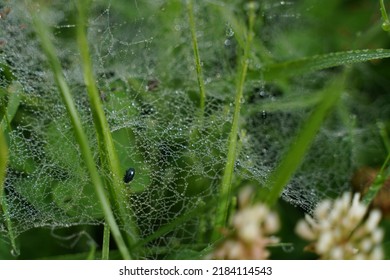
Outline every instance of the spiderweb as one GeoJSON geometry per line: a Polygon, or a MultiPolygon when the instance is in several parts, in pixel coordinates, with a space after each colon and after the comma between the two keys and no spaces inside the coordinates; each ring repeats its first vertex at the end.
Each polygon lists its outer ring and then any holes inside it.
{"type": "MultiPolygon", "coordinates": [[[[136,169],[135,179],[128,185],[128,206],[134,215],[141,238],[150,236],[162,227],[211,201],[218,191],[227,155],[227,141],[232,119],[235,85],[236,62],[240,47],[230,23],[227,19],[215,15],[221,7],[232,10],[237,17],[245,17],[245,5],[239,1],[233,1],[229,4],[213,1],[198,2],[195,7],[197,35],[206,85],[207,96],[204,121],[198,122],[199,106],[198,88],[188,19],[182,1],[95,1],[88,23],[88,35],[92,50],[96,77],[105,111],[118,152],[123,174],[129,166],[136,169]]],[[[0,80],[2,115],[7,114],[12,121],[6,131],[9,145],[10,160],[5,185],[5,194],[14,235],[38,227],[64,227],[83,224],[102,224],[102,216],[67,115],[24,6],[20,1],[0,1],[1,11],[9,10],[0,21],[0,80]],[[12,97],[18,105],[14,115],[4,110],[12,97]]],[[[286,89],[260,81],[248,81],[245,91],[234,183],[237,187],[247,184],[260,188],[265,187],[267,177],[280,161],[300,127],[312,110],[312,106],[282,108],[274,105],[308,98],[332,73],[324,72],[295,81],[286,89]]],[[[356,134],[350,120],[337,111],[325,122],[303,164],[282,195],[284,199],[310,212],[321,198],[337,195],[346,189],[356,161],[352,143],[356,134]]],[[[75,25],[77,14],[74,4],[52,0],[43,20],[53,28],[53,40],[80,113],[97,161],[99,155],[75,39],[75,25]]],[[[291,2],[264,1],[260,8],[264,23],[261,33],[269,52],[283,60],[283,47],[274,43],[293,29],[298,30],[302,20],[298,5],[291,2]]],[[[151,248],[165,247],[165,257],[181,244],[191,244],[210,228],[203,218],[214,211],[208,208],[205,212],[188,219],[153,240],[151,248]]],[[[4,239],[9,234],[4,212],[0,221],[0,233],[4,239]]],[[[152,250],[143,257],[160,257],[160,253],[152,250]]],[[[302,55],[292,48],[288,58],[302,55]]],[[[102,177],[110,177],[101,170],[102,177]]]]}

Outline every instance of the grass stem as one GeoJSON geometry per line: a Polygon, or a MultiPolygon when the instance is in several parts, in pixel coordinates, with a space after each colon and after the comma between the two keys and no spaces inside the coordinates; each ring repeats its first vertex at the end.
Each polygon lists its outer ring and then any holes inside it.
{"type": "Polygon", "coordinates": [[[79,12],[77,30],[77,38],[82,61],[84,78],[90,102],[95,128],[97,134],[101,159],[104,168],[108,169],[108,173],[113,175],[110,181],[109,181],[111,200],[115,207],[118,211],[119,217],[126,230],[130,232],[127,236],[130,246],[134,244],[137,238],[136,227],[132,219],[132,215],[128,210],[126,198],[123,194],[126,193],[125,186],[122,181],[123,176],[120,172],[120,166],[117,153],[114,144],[111,133],[103,108],[98,90],[95,81],[88,41],[87,40],[86,31],[87,11],[88,7],[85,1],[75,1],[79,12]]]}
{"type": "Polygon", "coordinates": [[[250,55],[250,49],[253,36],[253,29],[255,18],[255,6],[252,2],[249,6],[249,26],[246,39],[244,52],[240,63],[235,99],[235,104],[232,127],[229,136],[227,161],[225,167],[219,194],[219,201],[216,213],[215,225],[213,235],[213,240],[217,240],[220,235],[219,230],[225,226],[227,221],[227,216],[229,211],[230,201],[231,197],[230,197],[234,167],[236,159],[237,137],[238,133],[241,104],[243,97],[244,86],[250,55]]]}
{"type": "Polygon", "coordinates": [[[206,98],[205,87],[202,71],[201,63],[196,35],[196,30],[194,17],[192,0],[187,0],[187,10],[189,21],[193,46],[193,48],[195,59],[196,68],[198,85],[199,85],[200,98],[200,102],[201,118],[203,121],[205,106],[205,102],[206,98]]]}
{"type": "Polygon", "coordinates": [[[9,157],[8,156],[8,149],[4,133],[2,129],[0,129],[0,209],[4,216],[9,238],[11,243],[12,249],[15,254],[18,254],[18,250],[16,245],[14,232],[8,209],[7,201],[5,195],[4,188],[6,173],[8,162],[9,157]]]}
{"type": "Polygon", "coordinates": [[[107,260],[109,259],[110,245],[110,229],[109,225],[105,222],[104,227],[103,237],[102,252],[102,260],[107,260]]]}
{"type": "Polygon", "coordinates": [[[390,142],[389,137],[386,130],[385,124],[381,122],[378,122],[378,126],[379,132],[382,138],[383,143],[386,149],[387,155],[387,156],[379,171],[374,180],[369,187],[367,191],[363,197],[362,200],[368,206],[377,195],[380,190],[385,184],[386,180],[389,178],[390,174],[390,168],[388,165],[390,161],[390,142]]]}
{"type": "Polygon", "coordinates": [[[387,32],[390,32],[390,21],[388,17],[384,3],[384,1],[382,0],[380,0],[380,9],[382,17],[383,22],[382,23],[382,29],[387,32]]]}
{"type": "Polygon", "coordinates": [[[132,259],[126,246],[111,208],[110,202],[106,195],[103,183],[95,163],[88,141],[87,137],[82,125],[81,121],[68,85],[65,80],[61,65],[59,60],[55,53],[55,49],[49,38],[49,31],[40,18],[40,15],[34,10],[31,14],[33,19],[33,23],[38,36],[41,41],[41,45],[46,56],[54,76],[54,78],[66,108],[83,158],[90,175],[92,183],[98,198],[107,222],[110,226],[113,236],[124,259],[132,259]]]}

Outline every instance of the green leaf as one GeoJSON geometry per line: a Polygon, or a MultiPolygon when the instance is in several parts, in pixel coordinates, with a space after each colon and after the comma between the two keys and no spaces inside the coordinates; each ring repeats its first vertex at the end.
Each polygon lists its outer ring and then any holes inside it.
{"type": "Polygon", "coordinates": [[[16,83],[14,83],[8,87],[7,90],[3,89],[1,89],[1,94],[0,96],[3,97],[2,94],[7,95],[7,103],[4,114],[3,118],[0,123],[0,128],[4,130],[5,132],[7,127],[9,128],[11,122],[15,116],[16,113],[19,107],[21,99],[23,92],[20,84],[16,83]]]}
{"type": "Polygon", "coordinates": [[[126,170],[131,167],[135,169],[136,173],[134,179],[128,184],[128,188],[129,192],[134,193],[143,191],[145,187],[151,185],[151,171],[147,164],[145,164],[145,161],[141,153],[137,150],[135,140],[135,136],[130,128],[123,128],[113,132],[112,135],[115,145],[116,149],[118,152],[118,157],[120,164],[120,168],[121,174],[125,174],[126,170]]]}
{"type": "Polygon", "coordinates": [[[364,50],[354,50],[343,52],[338,52],[315,56],[279,63],[266,65],[258,69],[254,69],[248,70],[248,79],[253,79],[258,80],[263,79],[267,81],[295,76],[329,68],[339,66],[355,63],[363,62],[376,59],[381,59],[390,57],[390,49],[376,49],[374,50],[366,49],[364,50]]]}

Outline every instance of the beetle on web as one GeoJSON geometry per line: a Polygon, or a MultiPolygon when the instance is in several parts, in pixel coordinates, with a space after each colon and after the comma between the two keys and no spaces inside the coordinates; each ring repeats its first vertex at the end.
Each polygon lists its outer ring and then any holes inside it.
{"type": "Polygon", "coordinates": [[[131,167],[127,169],[123,178],[124,183],[128,183],[132,181],[135,175],[135,169],[131,167]]]}

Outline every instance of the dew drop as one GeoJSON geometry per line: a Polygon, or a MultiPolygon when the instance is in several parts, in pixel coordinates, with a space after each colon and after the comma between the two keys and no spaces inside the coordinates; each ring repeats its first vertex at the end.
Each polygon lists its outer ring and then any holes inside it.
{"type": "Polygon", "coordinates": [[[20,255],[20,251],[16,249],[11,249],[11,251],[10,252],[13,257],[18,257],[20,255]]]}
{"type": "Polygon", "coordinates": [[[386,21],[382,23],[382,29],[387,32],[389,32],[390,30],[390,22],[388,21],[386,21]]]}
{"type": "Polygon", "coordinates": [[[234,33],[233,29],[229,26],[227,26],[226,31],[226,37],[231,37],[235,34],[234,33]]]}
{"type": "Polygon", "coordinates": [[[295,249],[293,245],[291,244],[287,244],[282,246],[282,250],[286,253],[292,253],[295,249]]]}

